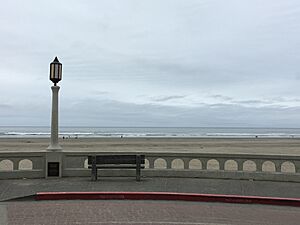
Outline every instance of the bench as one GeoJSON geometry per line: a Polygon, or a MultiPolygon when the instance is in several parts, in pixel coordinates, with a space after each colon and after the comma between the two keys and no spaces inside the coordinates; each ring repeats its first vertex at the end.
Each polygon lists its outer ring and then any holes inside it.
{"type": "Polygon", "coordinates": [[[88,168],[91,169],[91,176],[93,181],[97,181],[97,170],[100,169],[136,169],[136,180],[140,182],[141,173],[141,169],[145,169],[145,155],[95,155],[91,156],[88,156],[88,168]]]}

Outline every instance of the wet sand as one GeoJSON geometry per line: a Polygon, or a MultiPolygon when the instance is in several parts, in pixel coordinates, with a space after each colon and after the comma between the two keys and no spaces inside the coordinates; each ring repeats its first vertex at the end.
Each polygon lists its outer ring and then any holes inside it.
{"type": "MultiPolygon", "coordinates": [[[[254,154],[271,154],[294,155],[300,155],[300,139],[296,138],[212,138],[78,138],[80,139],[71,138],[69,139],[60,139],[60,143],[64,151],[96,151],[103,152],[107,151],[112,152],[132,151],[151,152],[180,152],[203,153],[224,153],[231,154],[235,153],[254,154]]],[[[27,151],[45,151],[49,144],[49,138],[0,138],[0,152],[10,152],[14,151],[18,152],[27,151]]]]}

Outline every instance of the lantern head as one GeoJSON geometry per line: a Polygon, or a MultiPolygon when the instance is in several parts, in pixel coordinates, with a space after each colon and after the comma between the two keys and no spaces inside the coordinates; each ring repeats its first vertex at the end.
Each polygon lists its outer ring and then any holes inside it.
{"type": "Polygon", "coordinates": [[[54,60],[51,64],[50,62],[50,80],[54,83],[55,87],[56,85],[62,78],[62,65],[59,61],[57,57],[56,56],[54,60]]]}

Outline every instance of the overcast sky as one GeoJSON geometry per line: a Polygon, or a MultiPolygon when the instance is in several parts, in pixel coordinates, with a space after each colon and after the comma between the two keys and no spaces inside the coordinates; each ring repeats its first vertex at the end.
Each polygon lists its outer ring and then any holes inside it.
{"type": "Polygon", "coordinates": [[[60,124],[64,126],[197,126],[300,127],[300,0],[294,0],[105,0],[76,1],[10,0],[1,2],[0,15],[0,125],[50,125],[51,85],[49,78],[49,64],[57,55],[63,66],[63,79],[60,83],[60,124]]]}

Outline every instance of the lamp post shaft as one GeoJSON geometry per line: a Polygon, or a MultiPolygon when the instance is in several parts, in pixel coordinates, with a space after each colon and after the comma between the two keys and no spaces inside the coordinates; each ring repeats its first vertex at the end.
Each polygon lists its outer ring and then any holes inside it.
{"type": "Polygon", "coordinates": [[[61,147],[58,142],[58,133],[59,135],[58,128],[58,94],[60,87],[58,86],[53,86],[51,87],[52,91],[52,105],[51,124],[51,135],[50,146],[47,148],[50,150],[61,150],[61,147]]]}

